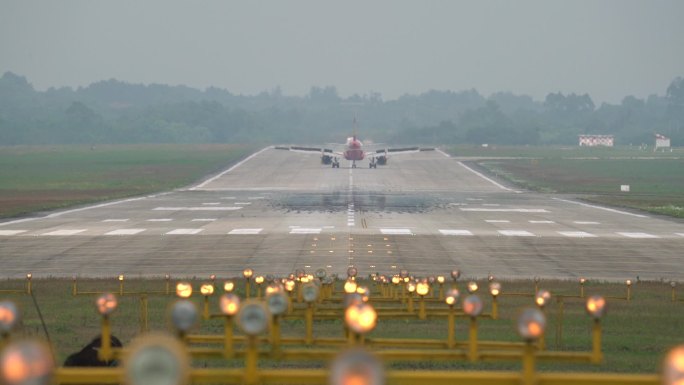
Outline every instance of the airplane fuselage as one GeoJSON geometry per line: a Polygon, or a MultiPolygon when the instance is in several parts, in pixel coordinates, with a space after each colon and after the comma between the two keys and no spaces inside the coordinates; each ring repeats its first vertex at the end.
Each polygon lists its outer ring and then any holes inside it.
{"type": "Polygon", "coordinates": [[[346,160],[357,161],[363,160],[365,158],[365,154],[362,148],[362,144],[355,136],[347,139],[347,147],[343,153],[346,160]]]}

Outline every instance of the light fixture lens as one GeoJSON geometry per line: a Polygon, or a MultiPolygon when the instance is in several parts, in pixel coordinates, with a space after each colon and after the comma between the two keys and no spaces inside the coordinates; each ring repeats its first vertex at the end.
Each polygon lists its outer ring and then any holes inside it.
{"type": "Polygon", "coordinates": [[[493,297],[497,297],[501,292],[501,284],[497,282],[491,282],[489,286],[489,289],[490,293],[493,297]]]}
{"type": "Polygon", "coordinates": [[[97,298],[96,302],[96,306],[97,310],[102,316],[106,316],[112,313],[117,307],[117,299],[113,294],[109,293],[105,293],[97,298]]]}
{"type": "Polygon", "coordinates": [[[470,281],[467,286],[468,292],[472,294],[476,292],[479,288],[478,284],[476,282],[472,281],[470,281]]]}
{"type": "Polygon", "coordinates": [[[281,291],[267,294],[266,300],[267,306],[271,314],[276,316],[285,314],[287,312],[289,305],[289,300],[286,294],[281,291]]]}
{"type": "Polygon", "coordinates": [[[231,293],[227,293],[220,297],[219,304],[222,313],[226,315],[232,316],[236,314],[239,310],[240,304],[240,298],[236,295],[231,293]]]}
{"type": "Polygon", "coordinates": [[[523,310],[517,320],[517,331],[522,338],[529,341],[535,340],[541,337],[544,332],[546,324],[546,319],[542,311],[537,308],[528,308],[523,310]]]}
{"type": "Polygon", "coordinates": [[[192,294],[193,291],[191,283],[187,282],[180,282],[176,284],[176,295],[181,298],[189,298],[192,294]]]}
{"type": "Polygon", "coordinates": [[[585,307],[588,313],[595,319],[600,319],[605,315],[607,302],[604,297],[595,295],[588,298],[586,302],[585,307]]]}
{"type": "Polygon", "coordinates": [[[13,301],[5,300],[0,302],[0,334],[7,334],[13,331],[13,330],[19,322],[20,314],[17,306],[13,301]]]}
{"type": "Polygon", "coordinates": [[[483,309],[483,303],[481,299],[476,295],[472,294],[466,297],[465,297],[463,301],[462,306],[464,312],[471,317],[478,317],[481,313],[483,309]]]}
{"type": "Polygon", "coordinates": [[[175,302],[172,307],[171,314],[171,320],[175,329],[182,332],[186,332],[195,326],[198,321],[198,311],[194,303],[188,300],[184,299],[175,302]]]}
{"type": "Polygon", "coordinates": [[[450,306],[454,306],[458,301],[460,294],[458,290],[454,288],[447,291],[445,298],[445,302],[450,306]]]}
{"type": "Polygon", "coordinates": [[[0,383],[8,385],[47,385],[53,383],[52,378],[55,369],[55,365],[49,348],[42,342],[31,340],[20,340],[15,342],[11,342],[5,347],[0,355],[0,383]]]}
{"type": "Polygon", "coordinates": [[[237,316],[238,325],[244,333],[251,336],[255,336],[264,332],[268,329],[269,321],[270,316],[267,309],[263,303],[250,301],[244,304],[240,309],[237,316]]]}
{"type": "Polygon", "coordinates": [[[345,322],[350,329],[359,334],[364,334],[374,329],[377,321],[377,313],[371,305],[367,303],[358,303],[347,307],[345,314],[345,322]]]}
{"type": "Polygon", "coordinates": [[[209,283],[204,283],[206,284],[202,284],[200,288],[200,293],[204,296],[209,296],[213,294],[214,292],[214,287],[213,285],[209,283]]]}

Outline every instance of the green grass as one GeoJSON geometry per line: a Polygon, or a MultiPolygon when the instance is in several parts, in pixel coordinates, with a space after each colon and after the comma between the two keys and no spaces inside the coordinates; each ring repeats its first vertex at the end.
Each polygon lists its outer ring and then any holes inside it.
{"type": "MultiPolygon", "coordinates": [[[[639,282],[632,287],[633,301],[609,299],[608,315],[604,319],[603,349],[606,359],[603,365],[555,363],[540,363],[541,370],[624,372],[653,373],[658,370],[660,361],[665,352],[675,344],[684,343],[684,302],[671,303],[669,284],[662,282],[639,282]]],[[[34,290],[60,363],[69,353],[77,350],[99,333],[99,318],[94,309],[94,296],[71,296],[70,280],[46,279],[34,279],[34,290]]],[[[582,298],[567,298],[564,305],[563,338],[557,344],[558,306],[554,300],[546,310],[548,320],[547,333],[548,350],[589,351],[591,346],[590,320],[584,311],[582,298]]],[[[423,320],[379,320],[378,326],[368,337],[447,339],[446,318],[423,320]]],[[[530,297],[503,297],[499,298],[500,320],[481,319],[479,335],[480,340],[520,341],[514,330],[514,321],[520,309],[533,303],[530,297]]],[[[112,316],[113,333],[127,343],[139,333],[140,296],[132,295],[119,298],[120,306],[112,316]]],[[[395,363],[391,366],[405,369],[417,368],[520,369],[517,362],[470,363],[466,362],[433,362],[428,361],[395,363]]],[[[24,314],[22,327],[16,334],[43,337],[42,327],[31,299],[28,295],[4,294],[3,298],[9,298],[18,302],[24,314]]],[[[149,321],[152,330],[168,330],[166,318],[168,305],[174,300],[170,297],[152,294],[149,298],[149,321]]],[[[625,297],[625,285],[590,281],[586,285],[586,295],[599,294],[614,297],[625,297]]],[[[343,337],[341,320],[314,322],[314,337],[343,337]]],[[[551,290],[552,294],[578,295],[578,283],[573,281],[543,281],[540,287],[551,290]]],[[[126,291],[164,290],[164,280],[126,280],[126,291]]],[[[79,290],[105,290],[118,291],[118,283],[114,280],[80,280],[79,290]]],[[[503,283],[503,292],[532,293],[534,285],[529,281],[507,281],[503,283]]],[[[303,336],[304,324],[300,319],[283,322],[283,336],[303,336]]],[[[222,334],[222,320],[210,320],[202,323],[196,332],[222,334]]],[[[467,320],[457,318],[456,336],[459,341],[467,340],[467,320]]],[[[271,363],[276,366],[301,367],[320,366],[324,363],[292,362],[283,364],[271,363]]],[[[0,285],[1,289],[22,288],[24,281],[8,280],[0,285]]],[[[486,313],[490,308],[490,296],[483,294],[486,313]]],[[[218,311],[216,295],[211,298],[212,311],[218,311]]],[[[431,307],[444,309],[445,305],[435,304],[431,307]]],[[[223,365],[212,360],[210,366],[223,365]]],[[[201,304],[200,298],[194,298],[197,304],[201,304]]],[[[200,281],[195,281],[193,286],[198,287],[200,281]]],[[[481,282],[480,287],[486,287],[486,283],[481,282]]],[[[240,365],[238,361],[228,365],[240,365]]]]}
{"type": "Polygon", "coordinates": [[[0,147],[0,217],[10,217],[30,212],[162,191],[187,185],[210,173],[218,171],[253,151],[253,147],[233,145],[104,145],[100,146],[24,146],[0,147]]]}

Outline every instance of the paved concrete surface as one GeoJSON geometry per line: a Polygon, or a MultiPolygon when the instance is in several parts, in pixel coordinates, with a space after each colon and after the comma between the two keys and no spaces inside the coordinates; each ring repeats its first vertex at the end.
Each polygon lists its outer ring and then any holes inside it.
{"type": "Polygon", "coordinates": [[[684,280],[684,224],[680,221],[583,204],[566,197],[517,191],[489,179],[457,160],[435,150],[392,157],[387,166],[369,170],[363,161],[358,168],[333,169],[320,164],[318,155],[266,149],[228,171],[188,189],[59,212],[0,223],[0,277],[21,277],[29,271],[38,276],[161,276],[167,273],[177,276],[235,276],[247,265],[261,274],[286,274],[299,267],[313,270],[323,267],[334,273],[343,273],[351,263],[364,274],[374,271],[391,273],[405,268],[417,274],[440,273],[459,267],[467,277],[481,277],[491,273],[499,277],[585,277],[620,280],[628,278],[684,280]]]}

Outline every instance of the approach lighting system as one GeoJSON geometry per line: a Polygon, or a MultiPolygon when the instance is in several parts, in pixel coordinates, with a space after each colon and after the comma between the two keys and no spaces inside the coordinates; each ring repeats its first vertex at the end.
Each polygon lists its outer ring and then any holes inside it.
{"type": "Polygon", "coordinates": [[[347,276],[350,277],[356,277],[358,273],[358,270],[354,267],[349,267],[347,270],[347,276]]]}
{"type": "Polygon", "coordinates": [[[289,300],[286,294],[281,291],[267,294],[266,299],[267,306],[271,314],[275,316],[279,316],[284,314],[287,312],[289,305],[289,300]]]}
{"type": "Polygon", "coordinates": [[[601,318],[605,315],[606,311],[606,301],[604,297],[595,295],[588,298],[585,306],[587,311],[591,317],[597,320],[601,318]]]}
{"type": "Polygon", "coordinates": [[[402,279],[408,278],[409,277],[409,273],[408,270],[404,269],[402,269],[399,274],[402,279]]]}
{"type": "Polygon", "coordinates": [[[10,334],[19,322],[20,314],[17,305],[11,301],[6,300],[4,301],[0,301],[0,334],[5,335],[10,334]]]}
{"type": "Polygon", "coordinates": [[[273,282],[267,286],[265,290],[265,294],[267,295],[282,291],[284,290],[282,286],[278,283],[273,282]]]}
{"type": "Polygon", "coordinates": [[[32,273],[27,273],[26,276],[27,280],[31,280],[32,278],[32,273]]]}
{"type": "Polygon", "coordinates": [[[270,315],[265,305],[261,302],[247,301],[240,309],[237,316],[237,323],[241,330],[246,334],[250,336],[255,336],[264,333],[268,328],[270,315]]]}
{"type": "Polygon", "coordinates": [[[357,284],[355,281],[351,280],[347,280],[344,285],[344,290],[346,294],[348,294],[355,293],[357,288],[357,284]]]}
{"type": "Polygon", "coordinates": [[[253,276],[254,272],[251,268],[245,268],[243,271],[243,277],[248,280],[253,276]]]}
{"type": "Polygon", "coordinates": [[[375,328],[377,321],[377,313],[371,305],[367,303],[358,303],[347,307],[345,314],[345,321],[348,327],[353,331],[359,334],[364,334],[369,332],[375,328]]]}
{"type": "Polygon", "coordinates": [[[130,347],[129,353],[123,360],[124,383],[128,385],[182,385],[190,382],[190,359],[187,354],[186,350],[178,340],[163,334],[152,334],[140,338],[133,341],[130,347]]]}
{"type": "Polygon", "coordinates": [[[32,340],[19,340],[21,341],[12,342],[4,348],[0,356],[0,383],[7,385],[48,385],[53,383],[52,377],[55,370],[55,366],[51,352],[48,346],[41,342],[32,340]]]}
{"type": "Polygon", "coordinates": [[[255,277],[255,283],[259,285],[263,283],[265,280],[264,276],[260,276],[262,275],[255,277]]]}
{"type": "Polygon", "coordinates": [[[370,294],[370,290],[366,287],[362,286],[358,286],[360,287],[357,287],[356,293],[360,295],[363,302],[368,302],[369,300],[370,294]]]}
{"type": "Polygon", "coordinates": [[[118,281],[124,281],[124,275],[122,274],[121,273],[118,277],[118,281]]]}
{"type": "Polygon", "coordinates": [[[196,325],[199,318],[198,311],[194,303],[188,300],[179,300],[173,304],[171,311],[171,321],[174,328],[181,333],[186,333],[196,325]]]}
{"type": "Polygon", "coordinates": [[[462,304],[462,308],[465,313],[472,318],[478,317],[481,313],[483,309],[483,303],[481,299],[476,295],[472,294],[466,297],[465,297],[462,304]]]}
{"type": "Polygon", "coordinates": [[[289,292],[291,292],[294,290],[296,282],[292,279],[288,279],[285,283],[285,290],[289,292]]]}
{"type": "Polygon", "coordinates": [[[458,279],[461,275],[461,274],[460,270],[452,270],[451,272],[451,276],[454,281],[458,280],[458,279]]]}
{"type": "Polygon", "coordinates": [[[319,287],[312,283],[308,283],[302,287],[302,297],[306,303],[311,303],[315,302],[318,298],[319,292],[319,287]]]}
{"type": "Polygon", "coordinates": [[[676,287],[676,283],[675,281],[671,281],[670,284],[671,287],[674,288],[676,287]]]}
{"type": "Polygon", "coordinates": [[[381,385],[385,383],[383,367],[381,362],[373,355],[363,350],[349,350],[339,355],[333,362],[330,372],[329,384],[334,385],[381,385]]]}
{"type": "Polygon", "coordinates": [[[670,350],[664,361],[662,377],[664,385],[680,385],[684,384],[684,345],[680,345],[670,350]]]}
{"type": "Polygon", "coordinates": [[[536,293],[535,298],[535,302],[538,307],[541,308],[545,307],[549,302],[551,298],[551,293],[547,290],[540,290],[536,293]]]}
{"type": "Polygon", "coordinates": [[[445,300],[446,304],[450,306],[454,306],[458,301],[460,294],[458,290],[454,288],[447,291],[445,298],[445,300]]]}
{"type": "Polygon", "coordinates": [[[586,283],[586,278],[582,277],[579,279],[580,284],[582,284],[582,285],[586,283]]]}
{"type": "Polygon", "coordinates": [[[406,285],[406,287],[409,293],[414,293],[416,290],[416,284],[413,282],[408,282],[406,285]]]}
{"type": "Polygon", "coordinates": [[[538,339],[543,335],[546,325],[546,319],[542,311],[537,308],[525,308],[520,314],[517,321],[517,332],[525,341],[533,341],[538,339]]]}
{"type": "Polygon", "coordinates": [[[235,288],[235,283],[232,281],[225,281],[223,287],[225,292],[228,293],[232,292],[235,288]]]}
{"type": "Polygon", "coordinates": [[[105,293],[98,297],[96,301],[96,307],[98,312],[103,316],[107,316],[111,314],[117,307],[118,303],[116,297],[111,293],[105,293]]]}
{"type": "Polygon", "coordinates": [[[472,294],[476,292],[479,288],[478,284],[474,281],[470,281],[467,285],[467,288],[468,292],[472,294]]]}
{"type": "Polygon", "coordinates": [[[445,277],[441,275],[440,275],[436,277],[437,282],[440,284],[440,285],[445,283],[445,277]]]}
{"type": "Polygon", "coordinates": [[[193,291],[191,283],[187,282],[180,282],[176,284],[176,295],[181,298],[189,298],[192,294],[193,291]]]}
{"type": "Polygon", "coordinates": [[[396,275],[391,278],[391,282],[395,285],[397,285],[403,280],[397,275],[396,275]]]}
{"type": "Polygon", "coordinates": [[[488,281],[491,282],[492,282],[496,279],[495,278],[493,275],[489,275],[488,277],[488,281]]]}
{"type": "Polygon", "coordinates": [[[420,296],[424,296],[428,294],[429,292],[430,287],[428,283],[426,282],[418,282],[416,285],[416,293],[420,296]]]}
{"type": "Polygon", "coordinates": [[[492,282],[491,284],[490,282],[489,289],[490,293],[493,297],[497,297],[501,292],[501,284],[497,282],[492,282]]]}
{"type": "Polygon", "coordinates": [[[632,281],[629,279],[625,281],[625,283],[629,288],[632,284],[632,281]]]}
{"type": "Polygon", "coordinates": [[[327,272],[325,269],[321,268],[320,268],[316,270],[314,274],[316,278],[320,279],[321,280],[327,277],[327,272]]]}
{"type": "Polygon", "coordinates": [[[237,295],[230,293],[226,293],[220,297],[219,302],[219,306],[221,311],[224,315],[233,316],[239,311],[240,305],[240,299],[237,295]]]}
{"type": "Polygon", "coordinates": [[[211,296],[214,292],[214,287],[213,285],[209,283],[204,283],[206,284],[202,284],[200,288],[200,293],[204,296],[211,296]]]}

